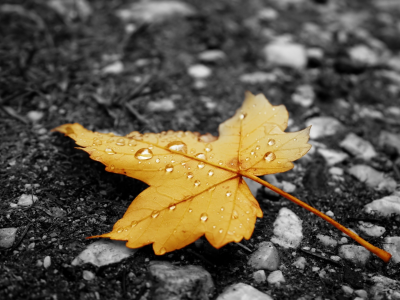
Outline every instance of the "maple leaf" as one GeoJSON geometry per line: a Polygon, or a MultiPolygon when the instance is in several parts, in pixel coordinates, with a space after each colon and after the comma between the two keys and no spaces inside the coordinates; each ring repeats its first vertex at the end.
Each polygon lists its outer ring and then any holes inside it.
{"type": "Polygon", "coordinates": [[[234,116],[220,125],[218,138],[191,132],[175,131],[142,134],[136,131],[123,137],[90,131],[78,124],[66,124],[54,129],[74,139],[81,149],[89,153],[91,158],[104,164],[107,171],[126,175],[141,180],[150,186],[133,201],[122,218],[114,226],[112,232],[93,237],[100,237],[127,241],[126,246],[132,248],[138,248],[151,243],[156,254],[161,255],[174,250],[182,248],[204,235],[215,248],[219,248],[231,242],[237,242],[251,237],[257,217],[261,218],[263,213],[244,180],[243,176],[257,181],[323,218],[359,242],[364,241],[370,247],[370,251],[384,251],[369,244],[353,233],[327,216],[256,176],[288,171],[293,168],[293,161],[305,155],[312,146],[308,143],[310,127],[297,132],[285,133],[288,120],[288,113],[284,105],[272,106],[262,94],[255,96],[247,91],[244,103],[234,116]]]}

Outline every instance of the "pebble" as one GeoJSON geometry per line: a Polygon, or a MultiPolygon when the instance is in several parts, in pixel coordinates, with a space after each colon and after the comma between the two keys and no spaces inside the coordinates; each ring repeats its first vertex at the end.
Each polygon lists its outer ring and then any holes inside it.
{"type": "Polygon", "coordinates": [[[43,261],[43,267],[47,269],[48,268],[51,266],[51,258],[50,256],[46,256],[43,261]]]}
{"type": "Polygon", "coordinates": [[[244,74],[240,76],[239,80],[243,83],[253,84],[271,82],[275,82],[276,80],[276,75],[272,73],[261,72],[260,70],[260,72],[256,72],[244,74]]]}
{"type": "Polygon", "coordinates": [[[377,64],[378,62],[378,57],[376,53],[371,49],[368,47],[364,45],[358,45],[349,49],[349,56],[353,62],[361,64],[368,66],[372,66],[377,64]]]}
{"type": "Polygon", "coordinates": [[[270,242],[261,242],[258,247],[258,248],[250,257],[248,261],[248,265],[257,270],[265,269],[270,271],[277,270],[280,264],[280,258],[279,253],[275,246],[270,242]]]}
{"type": "Polygon", "coordinates": [[[43,118],[44,116],[44,112],[38,111],[29,111],[26,116],[27,116],[28,119],[33,122],[37,122],[43,118]]]}
{"type": "Polygon", "coordinates": [[[371,254],[367,249],[362,246],[354,245],[341,245],[339,249],[338,253],[341,258],[351,262],[355,265],[359,267],[361,267],[365,266],[371,255],[371,254]]]}
{"type": "Polygon", "coordinates": [[[337,167],[332,167],[329,169],[329,173],[332,175],[337,176],[343,176],[344,172],[345,171],[341,168],[337,167]]]}
{"type": "Polygon", "coordinates": [[[350,286],[344,285],[342,287],[343,292],[347,295],[349,295],[353,294],[354,290],[354,288],[353,290],[350,286]]]}
{"type": "MultiPolygon", "coordinates": [[[[226,288],[216,299],[217,300],[273,300],[273,298],[249,285],[244,283],[236,283],[226,288]]],[[[209,298],[204,298],[207,299],[209,298]]]]}
{"type": "Polygon", "coordinates": [[[296,69],[304,69],[307,64],[307,57],[305,48],[303,45],[294,43],[275,42],[265,46],[264,50],[265,57],[267,62],[273,65],[284,67],[288,67],[296,69]]]}
{"type": "Polygon", "coordinates": [[[333,212],[329,210],[329,212],[328,210],[325,214],[330,217],[333,218],[334,217],[334,213],[333,212]]]}
{"type": "Polygon", "coordinates": [[[16,236],[16,235],[18,228],[12,227],[8,228],[1,228],[0,231],[0,248],[11,248],[14,243],[16,236]]]}
{"type": "Polygon", "coordinates": [[[400,134],[397,134],[391,133],[387,131],[381,131],[380,135],[379,136],[379,144],[381,147],[388,146],[395,148],[397,150],[397,154],[400,154],[400,134]]]}
{"type": "Polygon", "coordinates": [[[89,16],[93,13],[92,9],[89,3],[85,0],[50,0],[45,3],[55,11],[62,16],[70,20],[73,20],[79,17],[82,20],[87,20],[89,16]]]}
{"type": "Polygon", "coordinates": [[[313,88],[311,85],[305,84],[306,85],[301,85],[297,87],[295,92],[291,97],[293,102],[300,105],[301,106],[307,108],[314,104],[315,97],[315,93],[313,88]]]}
{"type": "Polygon", "coordinates": [[[135,253],[138,249],[130,249],[125,246],[126,242],[124,241],[120,241],[108,240],[102,239],[91,244],[76,257],[71,263],[73,266],[80,265],[86,263],[90,263],[98,267],[118,262],[126,258],[135,253]]]}
{"type": "Polygon", "coordinates": [[[317,152],[324,158],[328,166],[331,166],[342,162],[346,160],[349,156],[345,153],[344,152],[331,149],[318,148],[317,152]]]}
{"type": "Polygon", "coordinates": [[[86,270],[84,270],[82,276],[83,274],[83,279],[87,280],[88,281],[95,279],[95,274],[90,271],[86,270]]]}
{"type": "Polygon", "coordinates": [[[255,282],[260,283],[264,283],[266,280],[266,275],[264,270],[259,270],[253,273],[253,277],[255,281],[255,282]]]}
{"type": "Polygon", "coordinates": [[[272,242],[281,246],[285,248],[297,248],[300,244],[303,237],[302,230],[302,220],[293,212],[287,208],[283,207],[280,210],[276,219],[273,224],[274,228],[273,233],[275,234],[271,239],[272,242]]]}
{"type": "Polygon", "coordinates": [[[305,267],[307,263],[305,258],[303,257],[298,257],[294,263],[292,265],[299,269],[304,270],[305,267]]]}
{"type": "Polygon", "coordinates": [[[316,63],[320,63],[323,61],[324,57],[324,51],[320,48],[315,47],[313,48],[308,48],[306,52],[307,54],[308,61],[315,64],[316,63]]]}
{"type": "Polygon", "coordinates": [[[176,107],[174,101],[173,101],[169,99],[161,99],[163,100],[153,101],[149,101],[147,105],[147,110],[151,112],[169,112],[175,110],[176,107]]]}
{"type": "Polygon", "coordinates": [[[400,282],[396,280],[383,276],[379,275],[378,275],[371,278],[370,281],[374,283],[372,287],[370,288],[369,293],[369,299],[376,300],[385,299],[389,299],[396,300],[400,299],[400,282]]]}
{"type": "Polygon", "coordinates": [[[101,73],[104,74],[119,74],[123,72],[124,70],[124,64],[120,61],[116,61],[108,65],[103,68],[102,67],[101,73]]]}
{"type": "Polygon", "coordinates": [[[400,196],[396,195],[390,195],[373,201],[364,206],[364,210],[368,213],[373,214],[377,214],[382,216],[389,217],[393,214],[400,216],[400,196]]]}
{"type": "Polygon", "coordinates": [[[384,114],[375,108],[372,108],[363,106],[358,109],[358,115],[362,118],[369,118],[377,120],[383,120],[384,118],[384,114]]]}
{"type": "Polygon", "coordinates": [[[349,133],[345,138],[342,142],[341,140],[340,146],[353,155],[357,157],[362,158],[367,161],[370,160],[377,155],[377,153],[371,143],[365,140],[353,133],[349,133]]]}
{"type": "Polygon", "coordinates": [[[27,207],[31,206],[35,202],[38,200],[38,197],[34,195],[24,194],[23,194],[19,197],[18,201],[18,205],[21,206],[27,207]]]}
{"type": "Polygon", "coordinates": [[[366,299],[368,298],[368,294],[367,291],[366,291],[362,289],[358,290],[355,290],[354,293],[356,295],[362,299],[366,299]]]}
{"type": "Polygon", "coordinates": [[[267,278],[267,282],[271,285],[281,286],[280,285],[280,284],[285,282],[285,279],[281,270],[277,270],[272,272],[271,272],[267,278]]]}
{"type": "Polygon", "coordinates": [[[319,234],[318,233],[317,238],[321,243],[322,244],[327,247],[336,247],[338,243],[336,240],[331,237],[326,235],[319,234]]]}
{"type": "Polygon", "coordinates": [[[339,130],[343,128],[343,126],[340,121],[332,117],[327,116],[323,116],[321,117],[315,117],[307,120],[305,123],[307,127],[311,125],[312,125],[312,127],[310,133],[310,138],[312,139],[316,139],[335,135],[339,130]]]}
{"type": "Polygon", "coordinates": [[[210,68],[206,66],[201,64],[196,64],[198,65],[193,65],[188,68],[188,74],[192,77],[196,79],[204,79],[208,77],[212,74],[212,72],[210,68]]]}
{"type": "Polygon", "coordinates": [[[124,8],[117,10],[116,14],[122,21],[127,22],[152,23],[161,23],[168,20],[178,17],[184,17],[194,15],[195,11],[192,7],[185,3],[180,1],[139,1],[131,4],[124,8]]]}
{"type": "Polygon", "coordinates": [[[182,267],[173,265],[171,263],[163,261],[151,261],[149,264],[147,277],[149,281],[150,288],[150,292],[147,299],[159,300],[168,299],[183,299],[188,297],[188,295],[196,295],[196,299],[209,299],[210,294],[214,291],[214,285],[210,273],[201,267],[200,266],[188,265],[182,267]]]}
{"type": "Polygon", "coordinates": [[[282,190],[288,193],[292,193],[295,192],[296,188],[296,185],[290,182],[284,181],[283,182],[282,180],[281,185],[282,190]]]}
{"type": "Polygon", "coordinates": [[[198,55],[199,59],[200,60],[204,62],[215,62],[220,61],[226,59],[226,56],[224,52],[220,50],[209,50],[202,52],[198,55]]]}
{"type": "Polygon", "coordinates": [[[375,238],[382,236],[386,231],[386,229],[384,227],[380,226],[367,222],[360,221],[358,227],[360,231],[360,232],[369,237],[377,237],[375,238]]]}
{"type": "Polygon", "coordinates": [[[383,249],[388,252],[392,255],[391,261],[395,263],[396,264],[400,263],[400,236],[396,236],[388,237],[390,236],[386,237],[385,238],[383,244],[383,249]]]}
{"type": "Polygon", "coordinates": [[[268,7],[264,7],[266,8],[262,8],[257,14],[257,18],[260,20],[265,21],[272,21],[278,18],[279,14],[278,13],[275,9],[268,7]]]}
{"type": "Polygon", "coordinates": [[[385,190],[391,192],[395,191],[396,185],[396,181],[392,178],[383,173],[378,171],[367,165],[356,165],[349,168],[348,172],[355,177],[360,181],[365,183],[369,186],[374,188],[377,190],[385,190]]]}

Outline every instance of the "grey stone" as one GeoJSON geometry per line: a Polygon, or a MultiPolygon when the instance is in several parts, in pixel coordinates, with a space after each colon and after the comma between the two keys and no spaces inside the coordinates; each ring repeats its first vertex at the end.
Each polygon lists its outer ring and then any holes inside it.
{"type": "Polygon", "coordinates": [[[263,269],[271,271],[278,269],[280,262],[280,258],[279,253],[275,246],[270,242],[261,242],[258,248],[250,257],[248,264],[252,267],[257,270],[263,269]]]}
{"type": "Polygon", "coordinates": [[[18,228],[12,227],[8,228],[1,228],[0,231],[0,248],[10,248],[13,244],[15,240],[17,229],[18,231],[18,228]]]}
{"type": "Polygon", "coordinates": [[[375,214],[388,217],[392,215],[393,214],[400,216],[400,196],[394,195],[390,195],[373,201],[364,206],[364,210],[368,213],[375,214]]]}
{"type": "Polygon", "coordinates": [[[232,285],[225,289],[223,293],[218,296],[216,300],[273,300],[273,298],[249,285],[242,283],[238,283],[232,285]]]}
{"type": "Polygon", "coordinates": [[[361,267],[365,266],[371,255],[371,253],[365,248],[361,246],[355,245],[341,245],[339,249],[338,253],[340,257],[351,262],[355,265],[361,267]]]}
{"type": "Polygon", "coordinates": [[[273,285],[280,286],[280,284],[285,282],[285,279],[281,270],[277,270],[272,272],[271,272],[268,277],[267,280],[270,285],[273,285]]]}
{"type": "Polygon", "coordinates": [[[398,154],[400,154],[400,134],[396,134],[385,131],[381,131],[379,138],[379,145],[382,146],[382,147],[387,145],[392,147],[396,149],[398,154]]]}
{"type": "Polygon", "coordinates": [[[296,69],[304,69],[307,63],[307,58],[305,49],[303,45],[294,43],[285,43],[281,42],[277,43],[276,42],[267,45],[264,49],[264,53],[267,61],[268,62],[273,65],[293,68],[296,69]]]}
{"type": "Polygon", "coordinates": [[[396,181],[392,178],[383,173],[378,171],[367,165],[356,165],[349,168],[348,172],[355,177],[360,181],[365,183],[369,186],[374,188],[377,190],[386,190],[390,192],[394,191],[396,187],[396,181]]]}
{"type": "Polygon", "coordinates": [[[298,257],[294,263],[292,265],[299,269],[304,270],[305,267],[307,262],[305,261],[307,260],[303,257],[298,257]]]}
{"type": "Polygon", "coordinates": [[[317,237],[318,239],[324,246],[329,247],[336,247],[338,243],[336,240],[331,237],[326,235],[318,234],[317,237]]]}
{"type": "Polygon", "coordinates": [[[335,135],[337,132],[343,128],[343,126],[340,121],[332,117],[327,116],[323,116],[321,117],[316,117],[309,119],[305,122],[306,126],[308,126],[312,125],[312,127],[310,133],[310,138],[312,139],[316,139],[335,135]]]}
{"type": "Polygon", "coordinates": [[[278,216],[273,224],[274,228],[274,235],[271,239],[272,242],[281,246],[285,248],[297,248],[300,244],[303,237],[302,230],[302,222],[300,218],[296,214],[290,210],[284,207],[280,209],[278,216]]]}
{"type": "Polygon", "coordinates": [[[340,146],[349,152],[353,155],[357,157],[363,158],[365,160],[369,160],[377,155],[377,154],[374,148],[371,144],[371,143],[354,134],[355,133],[349,133],[345,138],[340,144],[340,146]]]}
{"type": "Polygon", "coordinates": [[[386,231],[386,230],[384,227],[380,226],[367,222],[360,221],[358,227],[360,231],[360,232],[369,237],[379,237],[383,235],[386,231]]]}
{"type": "Polygon", "coordinates": [[[390,300],[399,300],[400,298],[400,282],[380,275],[379,275],[372,277],[371,280],[374,284],[373,285],[370,289],[369,291],[369,295],[370,299],[375,300],[387,299],[390,300]]]}
{"type": "Polygon", "coordinates": [[[390,236],[392,237],[387,237],[384,239],[383,248],[384,250],[388,252],[392,255],[391,260],[393,262],[396,264],[400,263],[400,236],[390,236]]]}

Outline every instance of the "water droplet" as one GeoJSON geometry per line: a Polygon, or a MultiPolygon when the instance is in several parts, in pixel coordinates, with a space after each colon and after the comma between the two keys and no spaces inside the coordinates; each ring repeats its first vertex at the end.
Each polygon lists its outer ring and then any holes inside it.
{"type": "Polygon", "coordinates": [[[159,216],[160,212],[160,211],[155,210],[155,212],[154,210],[151,216],[153,218],[157,218],[159,216]]]}
{"type": "Polygon", "coordinates": [[[249,154],[254,155],[255,155],[255,150],[254,149],[250,151],[252,152],[249,154]]]}
{"type": "Polygon", "coordinates": [[[196,151],[196,150],[192,148],[190,151],[190,154],[194,154],[196,151]]]}
{"type": "Polygon", "coordinates": [[[275,145],[275,140],[273,139],[269,139],[268,141],[268,145],[271,146],[275,145]]]}
{"type": "Polygon", "coordinates": [[[210,144],[208,144],[206,145],[204,150],[207,152],[211,152],[212,150],[212,145],[210,144]]]}
{"type": "Polygon", "coordinates": [[[115,169],[115,166],[114,165],[110,165],[110,169],[113,170],[115,169]]]}
{"type": "Polygon", "coordinates": [[[202,213],[204,214],[201,214],[200,219],[202,222],[206,222],[208,219],[208,215],[206,213],[202,213]]]}
{"type": "Polygon", "coordinates": [[[194,184],[196,187],[200,186],[201,182],[198,180],[197,179],[194,183],[194,184]]]}
{"type": "Polygon", "coordinates": [[[120,229],[116,232],[118,233],[122,233],[122,231],[124,230],[120,229]]]}
{"type": "Polygon", "coordinates": [[[249,214],[251,212],[247,211],[246,210],[246,214],[249,214]]]}
{"type": "Polygon", "coordinates": [[[102,145],[102,141],[97,138],[95,138],[93,142],[93,146],[98,146],[102,145]]]}
{"type": "Polygon", "coordinates": [[[135,157],[140,160],[147,160],[152,158],[153,157],[153,153],[150,149],[146,148],[141,148],[135,153],[135,157]]]}
{"type": "Polygon", "coordinates": [[[157,163],[161,162],[160,161],[160,159],[158,158],[154,161],[157,163]]]}
{"type": "Polygon", "coordinates": [[[126,228],[125,227],[124,232],[128,232],[128,228],[126,228]]]}
{"type": "Polygon", "coordinates": [[[173,211],[174,209],[175,211],[176,205],[172,204],[174,205],[170,205],[169,208],[169,210],[173,211]]]}
{"type": "Polygon", "coordinates": [[[224,207],[221,207],[221,211],[224,211],[224,207]]]}
{"type": "Polygon", "coordinates": [[[221,235],[223,233],[223,229],[220,229],[219,232],[221,235]]]}
{"type": "Polygon", "coordinates": [[[294,138],[293,141],[297,141],[297,138],[294,138]]]}
{"type": "Polygon", "coordinates": [[[199,162],[198,164],[198,168],[201,169],[203,169],[205,165],[203,162],[199,162]]]}
{"type": "Polygon", "coordinates": [[[125,140],[122,138],[121,138],[116,141],[116,145],[123,146],[125,145],[125,140]]]}
{"type": "Polygon", "coordinates": [[[204,160],[206,160],[206,157],[204,153],[199,153],[195,155],[197,159],[198,158],[204,160]]]}
{"type": "Polygon", "coordinates": [[[213,170],[209,170],[208,173],[209,176],[213,176],[214,175],[214,171],[213,170]]]}
{"type": "Polygon", "coordinates": [[[188,211],[189,211],[190,214],[193,210],[191,208],[190,207],[188,211]]]}
{"type": "Polygon", "coordinates": [[[223,161],[221,160],[217,163],[220,165],[224,164],[223,163],[223,161]]]}
{"type": "Polygon", "coordinates": [[[165,168],[166,173],[171,173],[174,169],[173,165],[169,164],[167,164],[165,168]]]}
{"type": "Polygon", "coordinates": [[[207,191],[211,192],[215,190],[217,188],[215,186],[211,188],[207,191]]]}
{"type": "Polygon", "coordinates": [[[172,142],[171,142],[167,145],[168,149],[172,150],[173,151],[181,152],[187,154],[187,145],[184,143],[180,141],[174,141],[172,142]]]}
{"type": "Polygon", "coordinates": [[[239,215],[238,215],[237,211],[233,210],[232,215],[232,219],[238,219],[239,215]]]}
{"type": "Polygon", "coordinates": [[[264,158],[267,162],[271,162],[276,159],[276,155],[272,152],[267,152],[264,157],[264,158]]]}
{"type": "Polygon", "coordinates": [[[132,147],[137,145],[137,143],[135,141],[131,140],[130,140],[128,144],[128,146],[132,147]]]}
{"type": "Polygon", "coordinates": [[[189,172],[187,174],[187,178],[190,179],[192,179],[194,177],[193,173],[189,172]]]}
{"type": "Polygon", "coordinates": [[[249,157],[246,157],[245,160],[248,161],[249,161],[249,157]]]}
{"type": "Polygon", "coordinates": [[[166,252],[166,247],[165,249],[164,247],[160,249],[160,255],[164,255],[166,252]]]}
{"type": "Polygon", "coordinates": [[[133,221],[132,220],[131,225],[132,228],[136,226],[138,223],[137,221],[133,221]]]}
{"type": "Polygon", "coordinates": [[[232,193],[231,191],[227,191],[226,194],[227,197],[229,197],[233,194],[232,193]]]}
{"type": "Polygon", "coordinates": [[[242,112],[239,117],[242,121],[247,115],[246,113],[242,112]]]}
{"type": "Polygon", "coordinates": [[[106,148],[105,151],[107,154],[112,155],[117,153],[111,148],[106,148]]]}
{"type": "Polygon", "coordinates": [[[260,146],[258,146],[254,149],[259,150],[260,148],[260,146]]]}

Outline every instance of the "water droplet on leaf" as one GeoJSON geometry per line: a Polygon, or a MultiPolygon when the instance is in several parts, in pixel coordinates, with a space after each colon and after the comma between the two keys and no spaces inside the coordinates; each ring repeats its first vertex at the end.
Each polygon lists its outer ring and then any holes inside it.
{"type": "Polygon", "coordinates": [[[116,145],[123,146],[125,145],[125,140],[122,138],[121,138],[117,140],[116,145]]]}
{"type": "Polygon", "coordinates": [[[268,141],[268,145],[271,146],[275,145],[275,140],[273,139],[269,139],[268,141]]]}
{"type": "Polygon", "coordinates": [[[265,161],[270,162],[271,162],[276,159],[276,155],[272,152],[267,152],[264,157],[265,161]]]}
{"type": "Polygon", "coordinates": [[[193,173],[190,172],[187,174],[187,178],[190,179],[194,177],[193,173]]]}
{"type": "Polygon", "coordinates": [[[105,151],[107,154],[112,155],[117,153],[111,148],[106,148],[105,151]]]}
{"type": "Polygon", "coordinates": [[[227,197],[229,197],[233,194],[232,193],[231,191],[227,191],[226,194],[227,197]]]}
{"type": "Polygon", "coordinates": [[[140,160],[147,160],[152,158],[153,157],[153,153],[150,149],[146,148],[141,148],[135,153],[135,157],[140,160]]]}
{"type": "Polygon", "coordinates": [[[187,145],[184,143],[180,141],[175,141],[171,142],[167,145],[168,149],[172,150],[173,151],[181,152],[186,154],[187,152],[187,145]]]}
{"type": "Polygon", "coordinates": [[[131,225],[132,228],[136,226],[138,223],[137,221],[133,221],[132,220],[131,225]]]}
{"type": "Polygon", "coordinates": [[[173,172],[174,168],[173,165],[169,164],[167,164],[165,168],[166,173],[170,173],[173,172]]]}
{"type": "Polygon", "coordinates": [[[207,152],[211,152],[212,150],[212,145],[210,144],[208,144],[206,145],[204,150],[207,152]]]}
{"type": "Polygon", "coordinates": [[[173,211],[174,209],[175,211],[176,205],[172,204],[174,205],[169,206],[169,210],[173,211]]]}
{"type": "Polygon", "coordinates": [[[204,214],[201,214],[200,219],[202,222],[206,222],[208,219],[208,215],[206,213],[202,213],[204,214]]]}
{"type": "Polygon", "coordinates": [[[164,255],[166,252],[166,247],[165,249],[164,247],[160,249],[160,255],[164,255]]]}
{"type": "Polygon", "coordinates": [[[197,159],[198,158],[204,160],[206,160],[206,157],[204,153],[199,153],[195,155],[197,159]]]}
{"type": "Polygon", "coordinates": [[[209,176],[213,176],[214,175],[214,171],[213,170],[209,170],[208,173],[209,176]]]}
{"type": "Polygon", "coordinates": [[[194,184],[196,187],[200,186],[201,182],[198,180],[197,179],[194,183],[194,184]]]}
{"type": "Polygon", "coordinates": [[[242,121],[247,115],[246,113],[241,113],[239,117],[242,121]]]}
{"type": "Polygon", "coordinates": [[[157,218],[160,213],[161,212],[156,210],[154,211],[153,212],[151,216],[153,218],[157,218]]]}
{"type": "Polygon", "coordinates": [[[199,162],[198,164],[198,168],[201,169],[203,169],[205,165],[203,162],[199,162]]]}

